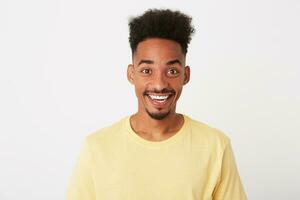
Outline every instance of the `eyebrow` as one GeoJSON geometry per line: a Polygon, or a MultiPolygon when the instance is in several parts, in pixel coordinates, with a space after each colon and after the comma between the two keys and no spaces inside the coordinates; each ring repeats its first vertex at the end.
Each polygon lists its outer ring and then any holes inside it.
{"type": "Polygon", "coordinates": [[[154,61],[150,60],[141,60],[138,64],[138,66],[144,63],[147,64],[154,64],[154,61]]]}
{"type": "Polygon", "coordinates": [[[169,65],[177,64],[181,65],[181,62],[177,59],[169,61],[168,60],[167,65],[169,65]]]}
{"type": "MultiPolygon", "coordinates": [[[[177,59],[169,61],[165,64],[170,65],[177,64],[181,65],[181,62],[177,59]]],[[[154,61],[150,60],[141,60],[138,64],[138,66],[144,63],[145,64],[154,64],[154,61]]]]}

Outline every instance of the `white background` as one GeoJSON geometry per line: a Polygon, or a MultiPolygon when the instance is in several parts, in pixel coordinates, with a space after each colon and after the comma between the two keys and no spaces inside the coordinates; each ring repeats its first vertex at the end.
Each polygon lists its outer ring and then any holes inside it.
{"type": "Polygon", "coordinates": [[[185,88],[177,107],[179,111],[219,129],[226,133],[231,139],[241,177],[250,200],[293,200],[300,199],[300,149],[299,145],[300,133],[299,55],[300,49],[300,3],[296,0],[256,0],[158,1],[154,0],[146,1],[52,0],[45,1],[35,0],[0,0],[0,7],[0,200],[50,200],[63,199],[83,138],[93,131],[110,124],[136,111],[137,104],[132,85],[127,82],[125,74],[127,65],[131,62],[127,23],[130,16],[134,16],[149,8],[168,8],[179,9],[193,17],[193,22],[197,31],[190,46],[187,61],[191,68],[191,81],[185,88]]]}

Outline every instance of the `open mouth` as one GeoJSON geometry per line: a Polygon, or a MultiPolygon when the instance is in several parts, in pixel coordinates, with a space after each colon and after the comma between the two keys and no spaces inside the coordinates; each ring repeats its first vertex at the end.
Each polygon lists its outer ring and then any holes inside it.
{"type": "Polygon", "coordinates": [[[165,102],[170,96],[171,95],[147,95],[152,99],[150,100],[161,102],[165,102]]]}
{"type": "Polygon", "coordinates": [[[165,105],[169,99],[173,96],[172,92],[171,94],[146,94],[146,95],[154,105],[165,105]]]}

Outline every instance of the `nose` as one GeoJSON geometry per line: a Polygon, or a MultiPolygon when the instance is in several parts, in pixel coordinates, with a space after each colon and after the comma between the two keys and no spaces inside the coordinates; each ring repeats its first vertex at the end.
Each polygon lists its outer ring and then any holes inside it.
{"type": "Polygon", "coordinates": [[[167,79],[163,73],[157,73],[153,80],[153,88],[158,91],[162,91],[164,89],[168,88],[168,84],[167,79]]]}

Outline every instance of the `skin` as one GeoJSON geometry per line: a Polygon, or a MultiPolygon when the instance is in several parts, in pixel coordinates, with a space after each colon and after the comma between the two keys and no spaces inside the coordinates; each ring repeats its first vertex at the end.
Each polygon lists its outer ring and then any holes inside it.
{"type": "Polygon", "coordinates": [[[151,38],[139,43],[136,50],[133,55],[133,64],[128,65],[127,73],[127,77],[130,83],[134,85],[136,94],[138,101],[138,111],[130,117],[131,128],[140,136],[147,140],[154,141],[162,141],[174,135],[182,126],[184,122],[183,115],[176,113],[176,104],[181,94],[183,86],[189,82],[190,76],[190,67],[185,65],[186,58],[182,51],[180,44],[171,40],[156,38],[151,38]],[[168,95],[168,99],[164,102],[156,101],[150,98],[149,95],[153,95],[164,96],[168,95]],[[159,116],[163,119],[155,119],[148,114],[159,116]]]}

